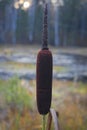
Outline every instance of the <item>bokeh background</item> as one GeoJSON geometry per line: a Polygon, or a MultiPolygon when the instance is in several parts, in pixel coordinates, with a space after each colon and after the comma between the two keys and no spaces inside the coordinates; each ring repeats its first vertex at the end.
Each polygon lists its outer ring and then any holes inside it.
{"type": "MultiPolygon", "coordinates": [[[[43,15],[43,11],[44,1],[42,0],[0,0],[0,43],[6,44],[9,43],[14,45],[17,44],[21,43],[34,44],[40,44],[40,43],[42,39],[42,35],[43,15]]],[[[85,0],[84,1],[80,0],[74,1],[76,0],[70,0],[72,1],[66,0],[47,0],[48,4],[48,12],[49,10],[48,18],[49,24],[48,28],[49,40],[49,44],[56,46],[86,46],[87,38],[87,1],[85,0]]]]}
{"type": "MultiPolygon", "coordinates": [[[[38,51],[40,50],[42,42],[43,22],[43,18],[44,0],[0,0],[0,130],[42,130],[42,116],[38,113],[36,101],[36,62],[38,51]]],[[[53,58],[53,70],[52,101],[51,108],[54,108],[59,114],[59,118],[60,130],[87,130],[87,0],[45,0],[48,4],[48,41],[49,47],[52,52],[53,58]]],[[[52,123],[52,130],[54,130],[54,127],[52,123]]],[[[47,119],[48,114],[45,118],[47,119]]]]}

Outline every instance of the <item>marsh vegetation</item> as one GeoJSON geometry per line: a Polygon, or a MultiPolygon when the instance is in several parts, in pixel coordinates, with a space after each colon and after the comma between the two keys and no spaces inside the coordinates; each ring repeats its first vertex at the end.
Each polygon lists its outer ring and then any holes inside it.
{"type": "MultiPolygon", "coordinates": [[[[17,75],[14,74],[12,77],[5,79],[0,79],[0,129],[3,130],[30,130],[28,129],[35,130],[40,130],[42,127],[42,118],[39,114],[37,110],[36,99],[36,82],[35,77],[31,79],[21,78],[17,75]]],[[[61,129],[62,130],[86,130],[87,126],[87,82],[82,80],[78,80],[72,79],[73,80],[65,79],[59,79],[54,76],[53,81],[52,103],[51,106],[53,108],[59,112],[59,121],[61,129]]],[[[30,71],[34,71],[35,74],[36,67],[35,63],[27,63],[12,61],[3,61],[1,62],[0,63],[0,69],[9,70],[14,71],[14,70],[18,71],[21,70],[20,72],[24,70],[24,69],[29,70],[28,73],[30,73],[30,71]]],[[[3,48],[0,52],[1,56],[3,55],[7,57],[12,56],[15,52],[16,56],[19,53],[24,55],[25,54],[30,55],[29,50],[25,51],[26,53],[22,52],[22,50],[18,48],[15,49],[11,51],[5,52],[4,53],[3,48]]],[[[65,73],[70,69],[69,66],[65,66],[57,65],[54,64],[53,68],[53,72],[56,73],[64,72],[65,73]]],[[[38,49],[39,48],[35,49],[35,47],[31,54],[33,54],[36,56],[38,49]]],[[[58,53],[57,49],[53,49],[53,55],[58,53]]],[[[62,50],[64,54],[64,50],[62,50]]],[[[77,51],[75,52],[79,52],[81,51],[77,51]]],[[[23,50],[24,52],[24,47],[23,50]]]]}

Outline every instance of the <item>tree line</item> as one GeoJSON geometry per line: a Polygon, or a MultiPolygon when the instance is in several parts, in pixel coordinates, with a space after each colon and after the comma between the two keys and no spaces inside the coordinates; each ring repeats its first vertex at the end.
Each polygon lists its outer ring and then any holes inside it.
{"type": "MultiPolygon", "coordinates": [[[[36,43],[40,44],[42,40],[43,20],[43,2],[41,5],[41,0],[32,0],[32,4],[31,5],[27,10],[23,10],[21,7],[21,5],[19,5],[19,8],[15,8],[15,2],[19,1],[17,0],[1,0],[0,3],[0,44],[9,43],[10,43],[14,45],[20,43],[34,44],[36,43]]],[[[52,3],[51,0],[50,1],[48,5],[48,30],[49,40],[48,38],[49,44],[56,46],[86,46],[87,44],[87,1],[85,0],[84,1],[80,0],[64,0],[62,6],[57,6],[52,3]]]]}

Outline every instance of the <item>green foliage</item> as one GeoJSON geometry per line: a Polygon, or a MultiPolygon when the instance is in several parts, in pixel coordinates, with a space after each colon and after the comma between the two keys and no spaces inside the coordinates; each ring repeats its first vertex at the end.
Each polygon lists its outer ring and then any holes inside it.
{"type": "Polygon", "coordinates": [[[31,92],[28,91],[28,88],[21,83],[21,80],[18,79],[18,77],[15,77],[11,79],[6,81],[0,80],[0,130],[19,130],[20,128],[20,130],[24,129],[22,130],[33,129],[31,130],[35,129],[39,128],[39,129],[41,128],[39,115],[38,115],[36,111],[31,111],[34,104],[33,105],[34,95],[33,98],[31,92]],[[2,106],[1,102],[4,102],[3,107],[4,108],[2,108],[1,104],[2,106]],[[6,116],[3,112],[2,114],[3,109],[4,110],[6,114],[6,116]],[[2,118],[3,115],[4,118],[2,118]],[[4,116],[5,115],[5,118],[4,116]]]}
{"type": "Polygon", "coordinates": [[[66,67],[60,66],[54,66],[53,68],[54,72],[66,72],[68,69],[66,67]]]}
{"type": "Polygon", "coordinates": [[[20,80],[19,80],[17,77],[13,78],[8,81],[6,82],[8,83],[3,83],[2,81],[0,88],[0,94],[3,94],[2,101],[4,96],[6,98],[4,99],[7,105],[13,106],[20,110],[24,108],[25,107],[30,108],[31,109],[33,104],[32,103],[32,98],[30,94],[29,96],[29,91],[26,89],[28,88],[26,88],[20,84],[20,80]]]}
{"type": "Polygon", "coordinates": [[[87,94],[87,83],[84,83],[84,84],[81,82],[79,82],[78,85],[79,87],[76,88],[75,91],[76,92],[80,94],[87,94]]]}

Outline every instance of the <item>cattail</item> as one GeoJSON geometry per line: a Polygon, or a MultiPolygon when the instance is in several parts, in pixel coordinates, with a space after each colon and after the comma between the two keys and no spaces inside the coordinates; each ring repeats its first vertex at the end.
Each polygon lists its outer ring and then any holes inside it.
{"type": "Polygon", "coordinates": [[[44,22],[43,37],[43,41],[42,48],[39,52],[37,57],[37,61],[36,76],[36,84],[37,88],[36,90],[37,94],[36,92],[37,98],[37,105],[39,113],[43,115],[47,114],[49,112],[51,104],[52,92],[52,54],[50,50],[48,49],[47,44],[48,37],[47,36],[47,4],[44,11],[44,22]]]}

